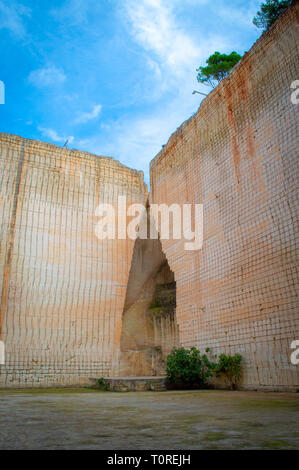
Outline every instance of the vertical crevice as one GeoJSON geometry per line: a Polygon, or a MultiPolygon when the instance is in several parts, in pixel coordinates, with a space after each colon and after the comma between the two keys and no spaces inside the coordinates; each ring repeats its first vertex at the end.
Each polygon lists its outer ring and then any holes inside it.
{"type": "Polygon", "coordinates": [[[166,258],[163,252],[160,240],[143,240],[137,239],[135,243],[124,311],[123,312],[121,341],[120,376],[149,376],[164,375],[166,367],[165,357],[178,343],[178,330],[175,311],[176,307],[176,285],[173,273],[170,269],[166,258]]]}

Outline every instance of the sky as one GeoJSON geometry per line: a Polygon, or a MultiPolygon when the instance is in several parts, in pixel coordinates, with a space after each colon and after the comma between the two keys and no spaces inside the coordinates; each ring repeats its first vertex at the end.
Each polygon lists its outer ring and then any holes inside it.
{"type": "Polygon", "coordinates": [[[116,158],[129,167],[144,171],[147,183],[149,164],[174,131],[197,110],[203,97],[199,94],[191,95],[194,89],[207,93],[211,90],[196,81],[196,68],[205,65],[205,60],[216,51],[227,53],[235,51],[241,54],[249,50],[261,33],[251,22],[259,8],[260,0],[5,0],[0,0],[0,38],[1,56],[0,79],[5,85],[5,104],[0,106],[0,131],[57,144],[62,147],[68,139],[67,147],[116,158]]]}

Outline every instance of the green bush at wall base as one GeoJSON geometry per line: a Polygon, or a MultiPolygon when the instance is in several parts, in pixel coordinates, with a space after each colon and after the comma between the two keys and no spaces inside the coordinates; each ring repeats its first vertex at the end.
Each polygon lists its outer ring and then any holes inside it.
{"type": "Polygon", "coordinates": [[[242,375],[242,369],[241,362],[243,357],[239,354],[235,354],[234,356],[223,354],[219,356],[218,362],[215,362],[216,356],[211,357],[210,353],[210,349],[206,349],[204,354],[194,347],[189,349],[181,348],[174,348],[171,354],[167,355],[167,376],[166,383],[168,388],[185,389],[196,389],[209,388],[208,379],[213,376],[219,377],[223,376],[229,384],[232,389],[235,390],[242,375]]]}
{"type": "MultiPolygon", "coordinates": [[[[167,355],[167,377],[166,382],[169,388],[203,388],[208,386],[207,379],[212,376],[216,364],[209,360],[207,354],[202,354],[194,346],[188,350],[184,348],[174,348],[171,354],[167,355]]],[[[210,352],[206,349],[206,353],[210,352]]]]}

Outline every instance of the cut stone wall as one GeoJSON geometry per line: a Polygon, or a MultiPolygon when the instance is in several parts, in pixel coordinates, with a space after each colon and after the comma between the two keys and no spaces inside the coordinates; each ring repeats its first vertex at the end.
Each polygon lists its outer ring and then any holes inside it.
{"type": "Polygon", "coordinates": [[[227,78],[202,102],[198,112],[181,126],[170,138],[167,144],[151,163],[151,203],[204,204],[204,243],[201,252],[185,252],[182,240],[162,240],[162,247],[176,280],[177,296],[176,314],[182,346],[195,346],[202,350],[210,346],[214,353],[241,353],[244,358],[243,388],[298,389],[298,366],[291,364],[291,341],[299,339],[298,264],[296,257],[298,242],[298,107],[291,102],[291,83],[299,77],[298,2],[266,33],[261,37],[227,78]]]}
{"type": "Polygon", "coordinates": [[[147,192],[142,173],[128,168],[113,159],[70,150],[53,145],[24,139],[12,135],[0,134],[0,217],[1,227],[0,282],[1,308],[0,315],[1,339],[5,345],[5,365],[0,365],[0,387],[76,385],[89,383],[89,377],[99,377],[112,375],[114,366],[118,367],[122,317],[134,243],[130,240],[99,241],[95,234],[95,227],[99,218],[95,216],[96,207],[102,202],[116,205],[118,195],[126,195],[128,203],[134,202],[144,204],[147,198],[147,192]]]}

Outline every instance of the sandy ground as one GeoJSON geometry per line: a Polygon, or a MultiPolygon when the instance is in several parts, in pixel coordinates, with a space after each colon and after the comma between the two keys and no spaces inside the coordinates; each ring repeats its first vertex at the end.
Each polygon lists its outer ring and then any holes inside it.
{"type": "Polygon", "coordinates": [[[22,390],[14,391],[0,390],[0,449],[138,449],[270,449],[295,449],[299,447],[299,394],[214,391],[183,391],[124,393],[106,392],[85,389],[63,390],[22,390]]]}

